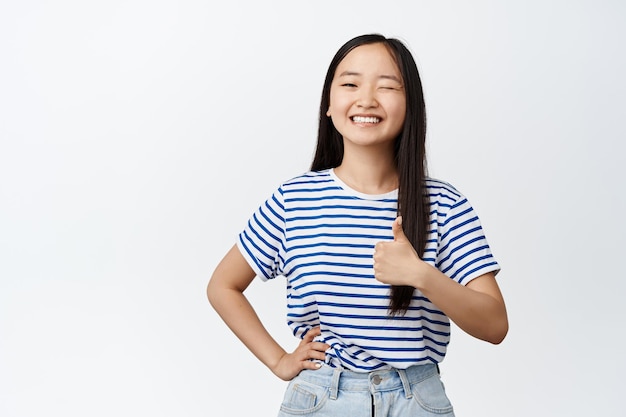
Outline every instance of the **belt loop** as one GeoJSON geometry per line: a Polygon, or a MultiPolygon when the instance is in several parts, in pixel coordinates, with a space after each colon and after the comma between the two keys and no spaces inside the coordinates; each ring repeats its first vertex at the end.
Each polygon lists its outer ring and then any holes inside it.
{"type": "Polygon", "coordinates": [[[409,381],[405,370],[403,369],[396,369],[398,373],[402,383],[405,394],[405,397],[408,399],[412,398],[412,394],[409,381]]]}
{"type": "Polygon", "coordinates": [[[333,372],[333,374],[330,387],[330,399],[335,400],[338,398],[339,381],[342,370],[339,368],[335,368],[333,372]]]}

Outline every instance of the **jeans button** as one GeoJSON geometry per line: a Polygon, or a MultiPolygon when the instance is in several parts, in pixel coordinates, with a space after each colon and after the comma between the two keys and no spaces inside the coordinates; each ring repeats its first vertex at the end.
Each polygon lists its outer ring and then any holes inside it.
{"type": "Polygon", "coordinates": [[[379,385],[381,383],[382,379],[379,375],[375,375],[372,377],[372,381],[375,385],[379,385]]]}

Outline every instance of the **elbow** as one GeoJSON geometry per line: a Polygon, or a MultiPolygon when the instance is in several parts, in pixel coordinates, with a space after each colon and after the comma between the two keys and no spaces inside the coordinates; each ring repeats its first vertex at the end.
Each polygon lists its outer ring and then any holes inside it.
{"type": "Polygon", "coordinates": [[[497,345],[503,342],[505,338],[508,333],[509,328],[508,321],[506,317],[498,323],[493,325],[490,331],[485,340],[492,344],[497,345]]]}
{"type": "Polygon", "coordinates": [[[218,299],[219,298],[217,294],[218,290],[213,279],[210,279],[206,289],[207,298],[211,306],[215,309],[216,307],[216,303],[218,299]]]}
{"type": "Polygon", "coordinates": [[[212,308],[220,314],[220,312],[224,307],[227,304],[225,300],[227,299],[232,290],[236,290],[235,288],[231,288],[228,283],[223,280],[221,275],[214,274],[209,281],[207,285],[206,292],[207,298],[212,308]]]}
{"type": "Polygon", "coordinates": [[[494,345],[498,345],[502,343],[506,337],[507,331],[505,331],[494,335],[488,339],[488,342],[494,345]]]}

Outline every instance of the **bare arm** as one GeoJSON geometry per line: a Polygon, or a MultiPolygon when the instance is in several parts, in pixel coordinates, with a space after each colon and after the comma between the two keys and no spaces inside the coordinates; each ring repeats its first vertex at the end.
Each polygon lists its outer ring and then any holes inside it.
{"type": "Polygon", "coordinates": [[[293,353],[288,353],[272,338],[263,325],[249,302],[243,293],[255,277],[255,273],[243,257],[237,247],[233,246],[217,266],[209,282],[207,289],[207,295],[210,302],[213,307],[228,326],[253,354],[275,374],[283,380],[289,380],[296,376],[302,369],[318,369],[309,359],[316,359],[325,360],[324,352],[331,346],[318,342],[313,342],[314,337],[319,335],[319,327],[310,330],[293,353]]]}
{"type": "Polygon", "coordinates": [[[415,286],[465,332],[477,338],[496,344],[502,342],[508,331],[508,320],[504,302],[493,273],[487,273],[472,280],[465,286],[451,279],[432,266],[425,264],[431,269],[420,278],[415,280],[415,286]]]}
{"type": "Polygon", "coordinates": [[[465,286],[451,279],[434,267],[421,260],[402,231],[401,224],[396,220],[393,225],[394,231],[394,241],[377,243],[374,259],[375,278],[390,285],[408,285],[418,289],[464,331],[477,338],[496,344],[501,343],[508,331],[508,318],[503,298],[493,273],[488,273],[475,278],[465,286]]]}

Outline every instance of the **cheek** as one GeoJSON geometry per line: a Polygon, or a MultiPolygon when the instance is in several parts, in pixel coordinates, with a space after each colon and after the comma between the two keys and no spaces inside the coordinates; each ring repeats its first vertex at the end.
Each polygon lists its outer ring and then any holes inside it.
{"type": "Polygon", "coordinates": [[[403,125],[406,114],[406,107],[405,103],[400,103],[396,102],[387,107],[388,116],[392,116],[398,124],[403,125]]]}
{"type": "Polygon", "coordinates": [[[331,94],[329,100],[329,109],[331,109],[335,111],[341,110],[341,109],[345,108],[346,102],[345,98],[344,98],[339,95],[331,94]]]}

